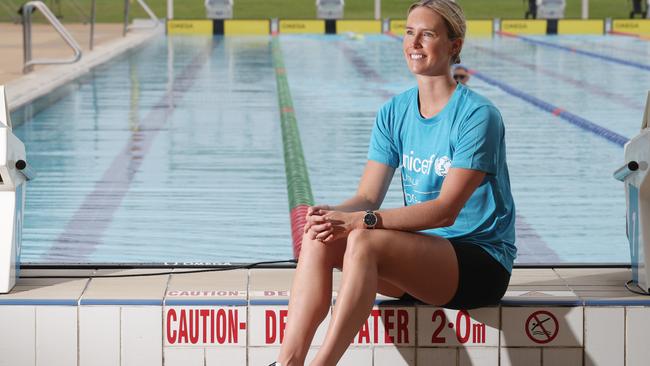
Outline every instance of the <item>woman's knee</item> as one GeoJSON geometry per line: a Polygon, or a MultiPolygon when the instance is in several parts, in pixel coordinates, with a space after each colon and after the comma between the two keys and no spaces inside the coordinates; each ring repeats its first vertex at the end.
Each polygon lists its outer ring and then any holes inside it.
{"type": "Polygon", "coordinates": [[[371,230],[365,229],[356,229],[351,231],[348,237],[345,258],[348,260],[355,260],[367,258],[373,255],[376,249],[373,240],[371,230]]]}
{"type": "Polygon", "coordinates": [[[299,260],[304,260],[315,261],[324,263],[333,268],[338,265],[341,266],[343,254],[344,249],[337,249],[338,243],[334,242],[326,244],[318,240],[310,239],[309,234],[305,234],[304,233],[299,256],[299,260]]]}

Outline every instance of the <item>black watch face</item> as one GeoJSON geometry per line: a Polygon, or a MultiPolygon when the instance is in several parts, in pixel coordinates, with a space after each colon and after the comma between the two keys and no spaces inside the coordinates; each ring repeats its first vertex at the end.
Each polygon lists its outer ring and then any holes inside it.
{"type": "Polygon", "coordinates": [[[367,213],[364,217],[364,223],[365,225],[370,227],[375,225],[377,221],[377,219],[375,215],[371,213],[367,213]]]}

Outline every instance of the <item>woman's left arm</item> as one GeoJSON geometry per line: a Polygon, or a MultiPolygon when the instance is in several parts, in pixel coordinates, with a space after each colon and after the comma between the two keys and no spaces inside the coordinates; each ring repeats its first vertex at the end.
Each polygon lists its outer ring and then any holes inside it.
{"type": "MultiPolygon", "coordinates": [[[[478,170],[451,167],[443,182],[440,194],[436,199],[405,207],[376,211],[378,222],[375,228],[405,231],[417,231],[441,227],[451,226],[469,198],[476,189],[484,180],[486,173],[478,170]]],[[[347,234],[354,229],[364,229],[363,217],[366,213],[362,211],[354,212],[324,211],[324,218],[339,229],[332,230],[335,234],[324,241],[329,241],[343,233],[347,234]]]]}

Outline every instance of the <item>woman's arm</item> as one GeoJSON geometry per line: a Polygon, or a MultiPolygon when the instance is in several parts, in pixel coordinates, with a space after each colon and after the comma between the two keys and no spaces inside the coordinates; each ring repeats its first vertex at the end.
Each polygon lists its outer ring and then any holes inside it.
{"type": "MultiPolygon", "coordinates": [[[[484,180],[486,173],[477,170],[458,168],[451,168],[442,185],[440,194],[436,199],[405,207],[378,211],[377,214],[379,221],[376,227],[380,228],[405,231],[417,231],[453,225],[462,208],[475,190],[484,180]]],[[[362,222],[356,227],[363,227],[362,222]]]]}
{"type": "MultiPolygon", "coordinates": [[[[405,207],[377,211],[378,222],[375,228],[405,231],[417,231],[441,227],[451,226],[469,198],[476,189],[484,180],[486,173],[481,171],[461,168],[451,168],[442,185],[440,194],[436,199],[405,207]]],[[[361,210],[352,212],[343,212],[335,210],[320,210],[318,217],[320,222],[324,222],[322,231],[316,232],[315,237],[325,242],[329,241],[341,235],[346,235],[354,229],[364,229],[363,218],[365,212],[361,210]]]]}

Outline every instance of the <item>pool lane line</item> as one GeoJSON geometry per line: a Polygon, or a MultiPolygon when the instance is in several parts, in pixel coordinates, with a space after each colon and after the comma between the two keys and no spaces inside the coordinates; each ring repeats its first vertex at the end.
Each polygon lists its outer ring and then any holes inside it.
{"type": "Polygon", "coordinates": [[[306,216],[308,207],[314,205],[314,201],[296,118],[279,40],[279,36],[275,35],[272,38],[272,48],[273,62],[275,73],[281,122],[285,167],[289,205],[293,252],[295,260],[299,257],[302,241],[304,227],[306,223],[306,216]]]}
{"type": "Polygon", "coordinates": [[[532,39],[528,37],[507,32],[499,31],[498,34],[508,37],[514,38],[533,44],[556,49],[594,58],[613,63],[636,68],[646,71],[650,71],[650,65],[647,65],[631,61],[625,60],[588,51],[581,50],[573,47],[564,46],[544,41],[532,39]]]}
{"type": "Polygon", "coordinates": [[[473,69],[468,69],[469,73],[489,84],[497,87],[511,95],[519,98],[568,122],[584,130],[590,132],[615,144],[621,147],[630,139],[579,116],[572,113],[562,108],[542,100],[515,88],[503,82],[499,81],[473,69]]]}
{"type": "Polygon", "coordinates": [[[468,46],[498,58],[501,61],[506,61],[518,66],[526,68],[537,74],[541,74],[585,90],[592,94],[601,96],[615,101],[627,107],[636,109],[643,110],[644,106],[618,94],[607,91],[594,84],[566,76],[553,70],[520,60],[516,57],[512,57],[504,52],[497,51],[478,45],[473,44],[468,46]]]}
{"type": "Polygon", "coordinates": [[[650,36],[637,34],[625,32],[617,31],[611,31],[607,33],[613,35],[618,36],[622,36],[631,37],[646,41],[650,41],[650,36]]]}
{"type": "MultiPolygon", "coordinates": [[[[219,42],[210,39],[210,46],[203,49],[174,79],[171,86],[140,122],[137,131],[133,131],[129,140],[115,157],[100,179],[95,184],[92,192],[88,193],[54,244],[47,250],[45,257],[50,260],[63,259],[70,260],[70,256],[74,254],[74,260],[82,261],[102,243],[102,237],[112,222],[116,211],[120,208],[133,180],[159,132],[163,130],[167,121],[174,111],[174,100],[181,98],[198,79],[197,74],[207,62],[211,53],[219,42]]],[[[129,119],[129,128],[133,127],[129,119]]]]}

